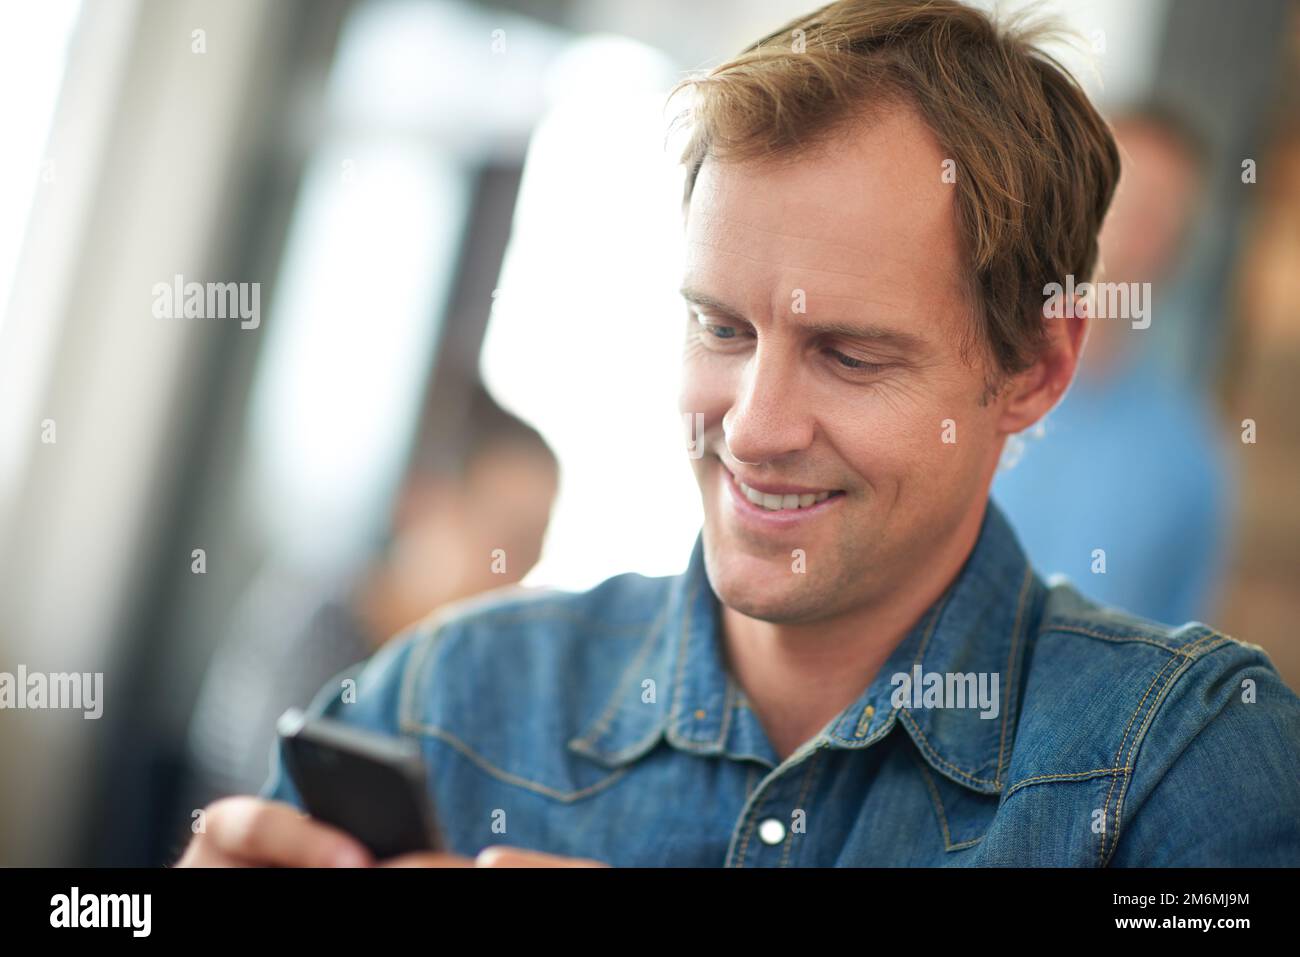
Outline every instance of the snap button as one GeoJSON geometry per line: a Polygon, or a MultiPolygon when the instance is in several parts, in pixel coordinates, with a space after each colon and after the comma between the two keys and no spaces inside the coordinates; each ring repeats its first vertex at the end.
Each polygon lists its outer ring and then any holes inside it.
{"type": "Polygon", "coordinates": [[[760,839],[767,845],[778,845],[785,839],[786,829],[782,822],[774,818],[769,818],[760,823],[759,830],[760,839]]]}

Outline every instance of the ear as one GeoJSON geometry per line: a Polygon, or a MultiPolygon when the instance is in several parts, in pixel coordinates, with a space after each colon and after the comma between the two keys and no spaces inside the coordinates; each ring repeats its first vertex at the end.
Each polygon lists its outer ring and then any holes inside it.
{"type": "Polygon", "coordinates": [[[1074,377],[1084,346],[1088,325],[1087,302],[1084,297],[1076,295],[1071,308],[1064,309],[1064,316],[1041,318],[1046,330],[1046,342],[1038,360],[1030,367],[1012,378],[1003,400],[1003,408],[999,418],[999,431],[1005,434],[1014,434],[1032,426],[1048,413],[1061,399],[1074,377]]]}

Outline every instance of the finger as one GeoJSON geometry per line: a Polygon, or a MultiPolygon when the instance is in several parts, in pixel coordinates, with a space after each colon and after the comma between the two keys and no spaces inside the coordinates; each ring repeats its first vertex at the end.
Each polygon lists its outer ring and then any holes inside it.
{"type": "Polygon", "coordinates": [[[403,855],[381,862],[379,866],[400,868],[407,867],[475,867],[473,860],[467,857],[446,853],[437,853],[417,852],[403,855]]]}
{"type": "Polygon", "coordinates": [[[204,835],[199,835],[192,839],[180,858],[174,866],[178,868],[203,868],[236,866],[239,862],[215,850],[204,835]]]}
{"type": "Polygon", "coordinates": [[[368,866],[373,863],[372,857],[362,844],[343,832],[306,816],[290,804],[251,797],[234,797],[218,801],[208,809],[207,835],[217,851],[249,862],[304,867],[325,867],[368,866]]]}
{"type": "Polygon", "coordinates": [[[475,866],[482,867],[608,867],[603,863],[595,860],[569,857],[499,845],[486,848],[475,858],[475,866]]]}

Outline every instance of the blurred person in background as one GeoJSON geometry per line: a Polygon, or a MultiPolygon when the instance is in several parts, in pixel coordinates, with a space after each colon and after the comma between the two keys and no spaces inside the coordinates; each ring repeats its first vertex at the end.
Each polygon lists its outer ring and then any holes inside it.
{"type": "MultiPolygon", "coordinates": [[[[1044,574],[1063,573],[1088,597],[1166,624],[1212,619],[1226,566],[1234,479],[1208,392],[1197,392],[1162,369],[1157,352],[1160,341],[1153,328],[1136,328],[1127,317],[1094,319],[1076,380],[1017,463],[999,472],[992,488],[1035,564],[1044,574]],[[1095,549],[1104,550],[1104,574],[1094,571],[1095,549]]],[[[1182,317],[1168,309],[1168,286],[1196,220],[1206,176],[1206,148],[1196,129],[1182,116],[1162,104],[1148,104],[1124,113],[1111,122],[1122,156],[1122,177],[1100,237],[1102,282],[1152,284],[1152,301],[1148,303],[1152,323],[1178,323],[1182,317]]]]}
{"type": "Polygon", "coordinates": [[[251,584],[205,677],[191,725],[189,747],[190,781],[186,797],[198,806],[220,796],[257,790],[269,772],[276,720],[288,707],[305,707],[324,684],[350,666],[369,657],[387,639],[446,603],[519,582],[538,560],[559,483],[557,457],[536,430],[502,408],[481,385],[475,387],[464,420],[465,449],[453,467],[432,468],[437,451],[418,456],[397,497],[389,543],[380,555],[359,573],[331,584],[273,565],[251,584]]]}

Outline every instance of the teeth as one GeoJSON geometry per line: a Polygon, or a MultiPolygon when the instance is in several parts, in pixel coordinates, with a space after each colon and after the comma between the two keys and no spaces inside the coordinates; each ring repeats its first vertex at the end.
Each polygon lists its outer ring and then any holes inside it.
{"type": "Polygon", "coordinates": [[[806,493],[801,495],[791,494],[779,495],[760,492],[737,480],[737,484],[748,500],[759,506],[773,511],[805,508],[822,501],[830,496],[832,492],[806,493]]]}

